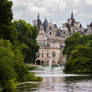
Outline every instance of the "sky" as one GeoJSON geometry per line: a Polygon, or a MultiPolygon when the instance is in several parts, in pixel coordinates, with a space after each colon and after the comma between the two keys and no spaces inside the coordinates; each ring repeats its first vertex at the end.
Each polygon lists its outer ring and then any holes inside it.
{"type": "Polygon", "coordinates": [[[32,21],[37,19],[37,15],[39,11],[40,17],[40,19],[43,21],[46,17],[50,23],[51,20],[53,24],[54,23],[58,25],[60,27],[63,25],[61,24],[67,22],[67,19],[70,18],[71,13],[73,10],[74,14],[74,19],[75,17],[76,21],[82,22],[80,23],[85,27],[92,22],[92,0],[12,0],[13,2],[13,8],[12,6],[13,11],[14,19],[20,20],[18,19],[23,19],[32,24],[32,21]]]}

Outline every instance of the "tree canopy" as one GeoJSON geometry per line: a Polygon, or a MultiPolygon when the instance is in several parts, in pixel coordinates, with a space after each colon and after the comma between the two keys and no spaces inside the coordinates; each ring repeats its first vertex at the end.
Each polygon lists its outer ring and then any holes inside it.
{"type": "Polygon", "coordinates": [[[13,17],[12,8],[11,10],[12,6],[12,1],[4,0],[0,0],[0,26],[3,25],[9,25],[11,22],[13,18],[13,17]]]}
{"type": "Polygon", "coordinates": [[[28,71],[28,66],[24,63],[34,63],[36,58],[36,52],[38,51],[39,47],[36,41],[36,38],[38,33],[38,29],[30,24],[24,21],[25,20],[12,21],[13,17],[12,8],[12,1],[4,0],[0,0],[0,80],[0,87],[2,87],[4,91],[5,92],[9,92],[11,91],[6,89],[11,88],[16,88],[16,82],[21,82],[33,79],[30,77],[33,77],[37,80],[33,74],[30,75],[28,71]]]}
{"type": "Polygon", "coordinates": [[[36,41],[36,38],[38,33],[38,29],[34,26],[33,26],[28,23],[27,24],[24,20],[20,20],[18,21],[14,21],[13,24],[16,29],[18,34],[18,38],[17,39],[19,43],[20,45],[21,43],[22,52],[25,57],[25,63],[34,63],[34,62],[36,58],[36,52],[38,51],[39,47],[36,41]]]}
{"type": "Polygon", "coordinates": [[[65,40],[65,43],[66,45],[64,49],[64,55],[65,53],[68,57],[67,58],[67,63],[66,63],[64,71],[68,73],[91,73],[92,71],[92,34],[88,35],[82,35],[81,37],[80,33],[78,36],[78,33],[74,33],[74,34],[65,40]],[[75,36],[75,40],[74,38],[75,36]]]}

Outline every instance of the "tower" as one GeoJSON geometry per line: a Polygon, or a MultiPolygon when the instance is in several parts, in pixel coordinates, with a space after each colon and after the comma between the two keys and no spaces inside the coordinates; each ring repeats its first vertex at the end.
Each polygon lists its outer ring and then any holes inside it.
{"type": "Polygon", "coordinates": [[[48,21],[46,17],[43,23],[43,26],[46,33],[46,31],[48,25],[48,21]]]}
{"type": "Polygon", "coordinates": [[[40,27],[42,23],[41,22],[39,13],[38,11],[37,20],[37,27],[40,31],[40,27]]]}
{"type": "Polygon", "coordinates": [[[74,25],[76,22],[74,18],[74,15],[72,10],[71,15],[72,16],[68,19],[68,23],[70,26],[74,26],[74,25]]]}
{"type": "Polygon", "coordinates": [[[73,19],[74,18],[73,14],[73,10],[71,13],[71,19],[73,19]]]}
{"type": "Polygon", "coordinates": [[[37,21],[38,20],[40,20],[40,16],[38,11],[37,21]]]}

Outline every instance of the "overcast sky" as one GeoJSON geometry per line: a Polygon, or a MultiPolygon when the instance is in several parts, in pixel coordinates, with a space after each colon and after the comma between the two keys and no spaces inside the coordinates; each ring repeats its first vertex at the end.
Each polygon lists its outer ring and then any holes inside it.
{"type": "Polygon", "coordinates": [[[37,17],[38,10],[39,11],[42,22],[46,16],[47,20],[48,18],[48,21],[52,20],[52,22],[57,24],[59,26],[63,25],[61,24],[67,22],[67,20],[70,16],[72,10],[74,11],[74,15],[75,19],[83,24],[83,26],[87,26],[86,25],[91,23],[92,21],[92,0],[12,0],[13,2],[13,9],[14,19],[23,19],[30,23],[32,23],[32,20],[35,20],[37,17]]]}

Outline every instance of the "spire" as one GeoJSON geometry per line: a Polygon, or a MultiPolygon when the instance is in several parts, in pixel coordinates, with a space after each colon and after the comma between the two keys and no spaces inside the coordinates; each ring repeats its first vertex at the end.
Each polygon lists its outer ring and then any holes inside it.
{"type": "Polygon", "coordinates": [[[71,18],[74,18],[73,14],[73,10],[71,13],[71,18]]]}
{"type": "Polygon", "coordinates": [[[40,16],[38,11],[37,21],[38,20],[40,20],[40,16]]]}
{"type": "Polygon", "coordinates": [[[44,23],[47,24],[48,24],[48,21],[46,17],[44,20],[44,21],[43,25],[44,23]]]}
{"type": "Polygon", "coordinates": [[[48,21],[46,17],[43,23],[43,26],[46,33],[46,31],[48,25],[48,21]]]}

